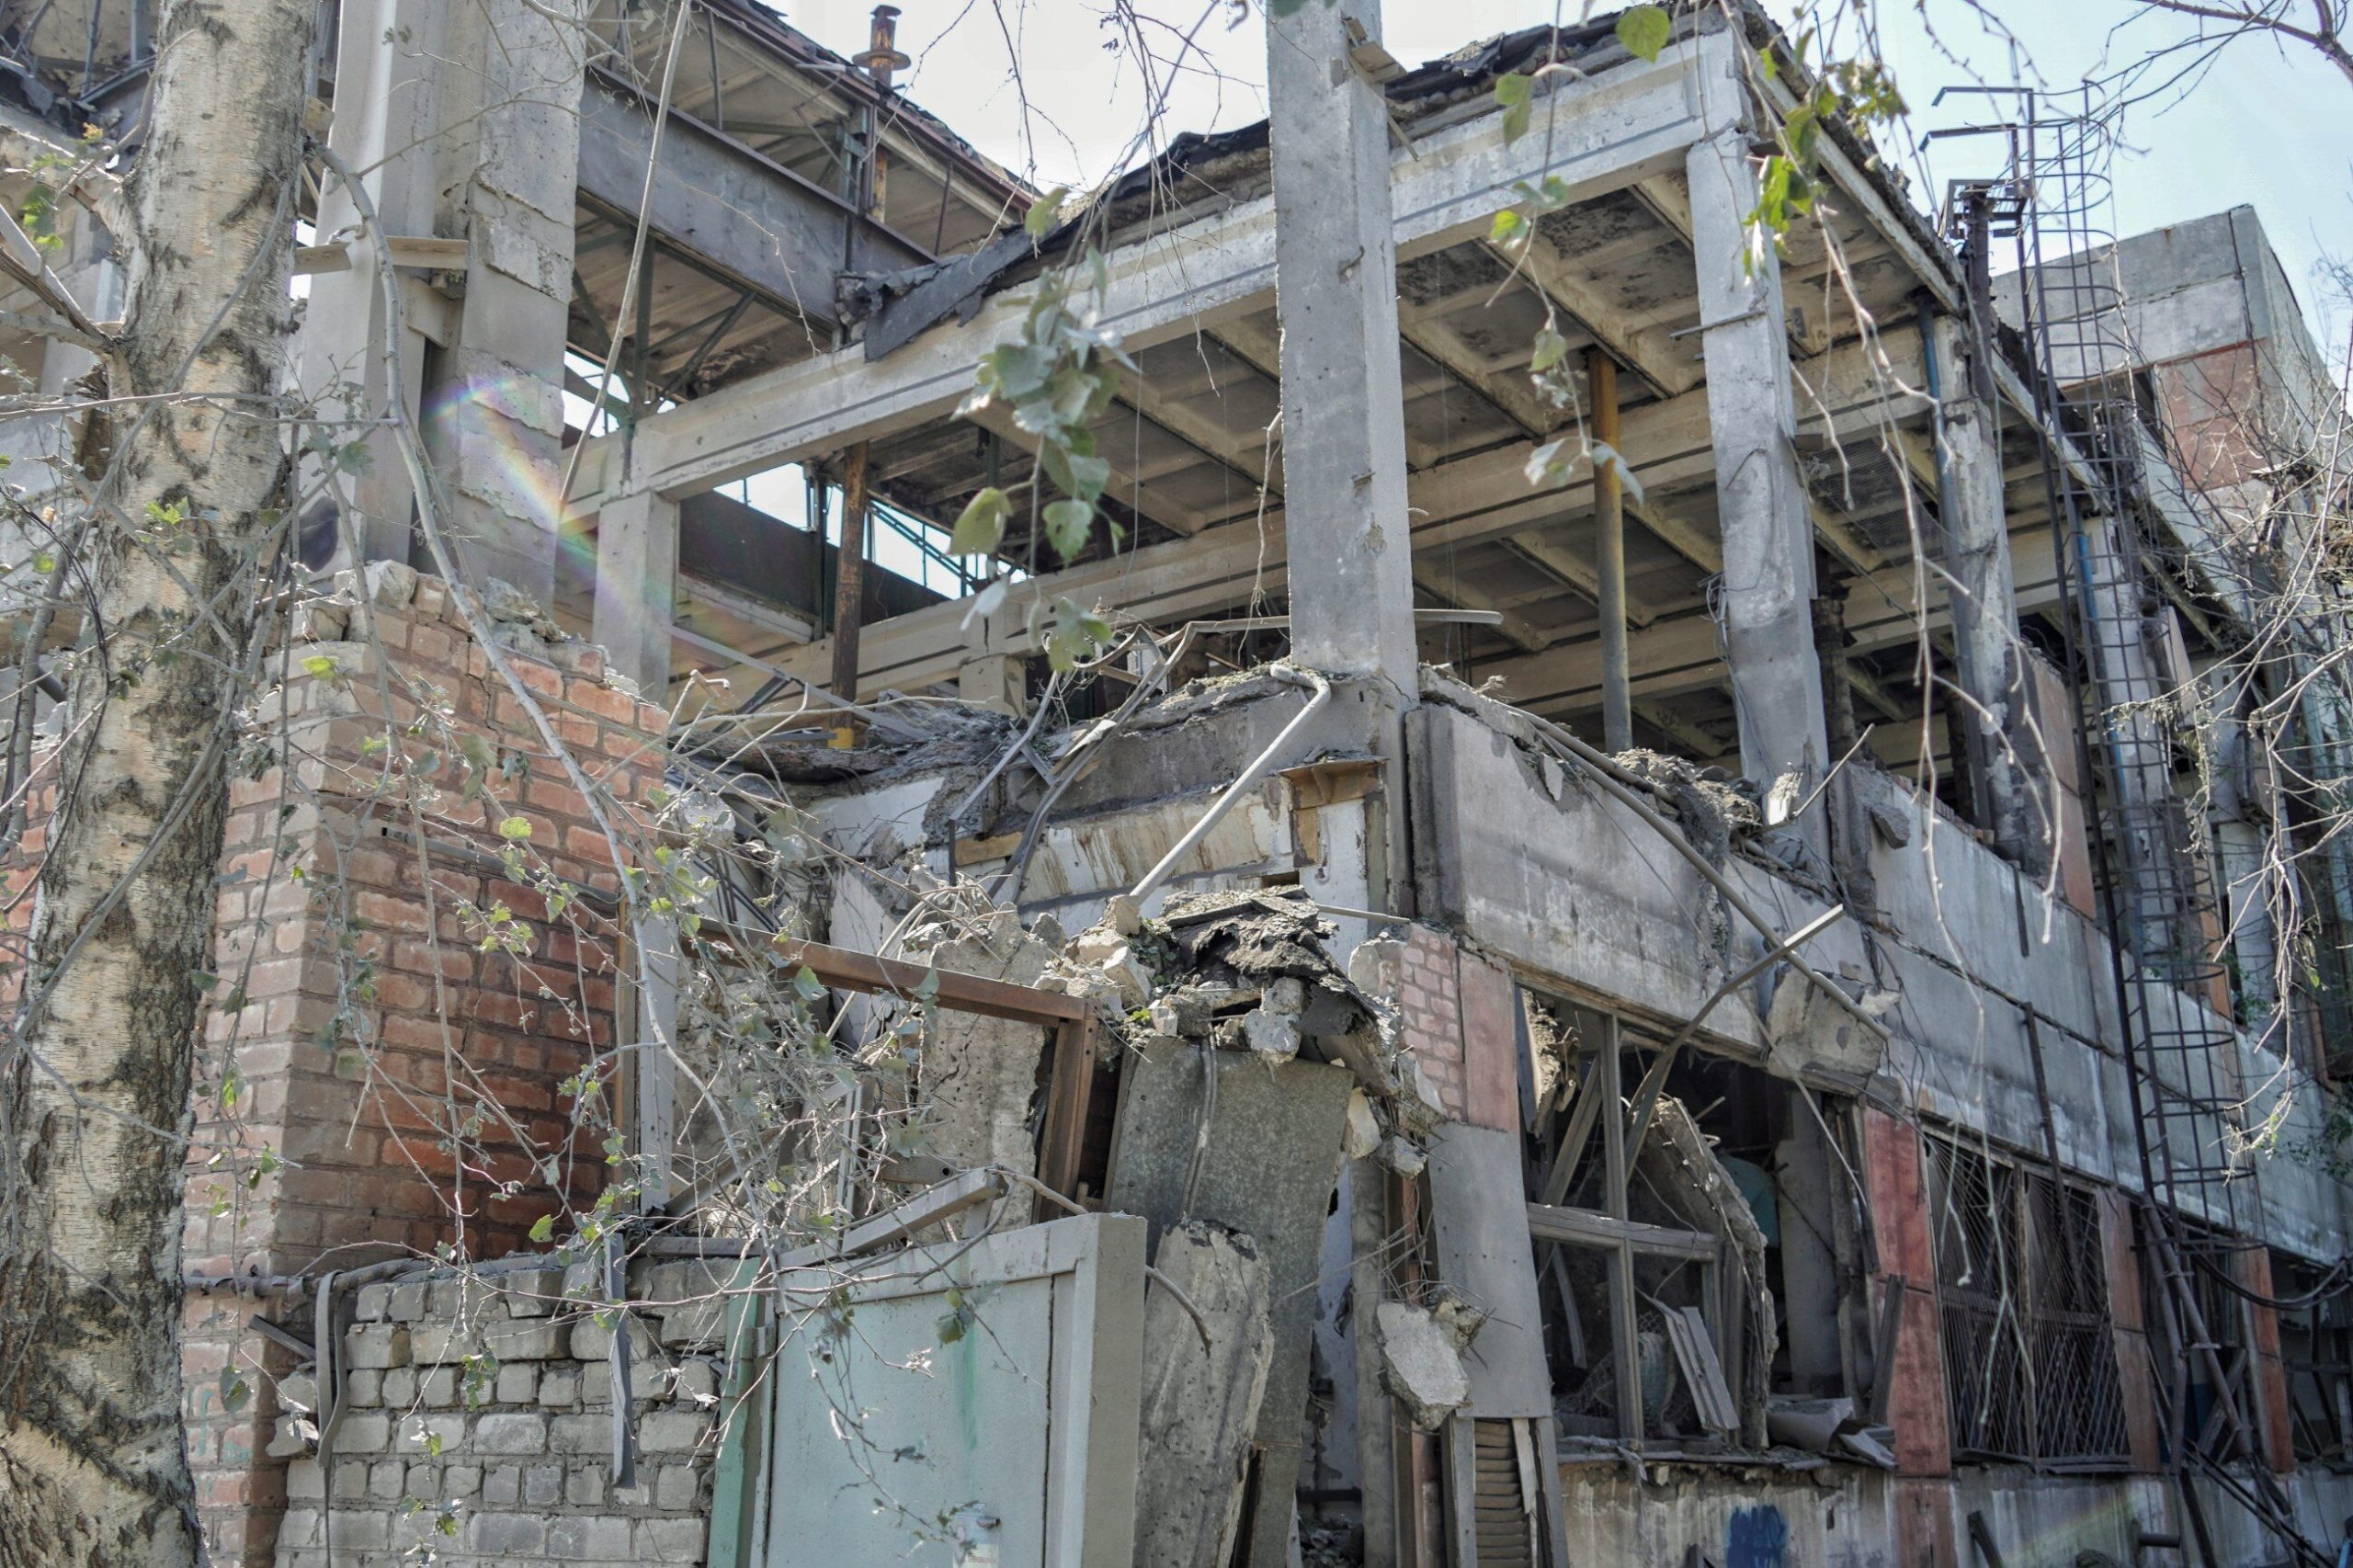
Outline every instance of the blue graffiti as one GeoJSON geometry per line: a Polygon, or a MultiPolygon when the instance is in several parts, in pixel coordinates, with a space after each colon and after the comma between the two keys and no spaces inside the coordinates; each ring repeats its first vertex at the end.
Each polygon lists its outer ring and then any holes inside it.
{"type": "Polygon", "coordinates": [[[1784,1568],[1789,1534],[1786,1519],[1779,1507],[1768,1504],[1741,1507],[1732,1514],[1726,1528],[1725,1568],[1784,1568]]]}

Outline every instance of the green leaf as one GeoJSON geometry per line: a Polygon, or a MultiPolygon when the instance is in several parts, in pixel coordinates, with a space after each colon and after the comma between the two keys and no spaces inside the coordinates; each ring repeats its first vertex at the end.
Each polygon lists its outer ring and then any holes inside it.
{"type": "Polygon", "coordinates": [[[1516,142],[1528,130],[1530,119],[1533,78],[1521,73],[1509,72],[1496,79],[1494,88],[1494,101],[1504,109],[1503,132],[1506,142],[1516,142]]]}
{"type": "Polygon", "coordinates": [[[1011,500],[1003,489],[989,485],[976,494],[961,511],[954,526],[949,546],[951,555],[993,555],[1001,542],[1011,510],[1011,500]]]}
{"type": "Polygon", "coordinates": [[[544,1214],[535,1221],[529,1232],[529,1237],[533,1243],[543,1244],[551,1241],[554,1222],[552,1214],[544,1214]]]}
{"type": "Polygon", "coordinates": [[[964,1337],[965,1325],[960,1313],[949,1313],[939,1317],[937,1327],[939,1343],[944,1346],[957,1343],[964,1337]]]}
{"type": "Polygon", "coordinates": [[[321,679],[331,679],[340,673],[340,666],[335,659],[329,655],[313,655],[302,660],[302,667],[309,675],[321,679]]]}
{"type": "Polygon", "coordinates": [[[1630,52],[1645,61],[1654,62],[1672,38],[1672,25],[1665,7],[1654,3],[1632,6],[1620,15],[1615,27],[1616,38],[1630,52]]]}
{"type": "Polygon", "coordinates": [[[1094,516],[1094,507],[1090,502],[1075,499],[1063,499],[1048,504],[1042,511],[1047,540],[1062,559],[1067,562],[1082,551],[1086,543],[1094,516]]]}
{"type": "Polygon", "coordinates": [[[1523,243],[1524,236],[1529,226],[1526,218],[1515,209],[1506,209],[1494,213],[1489,238],[1492,244],[1509,245],[1523,243]]]}
{"type": "Polygon", "coordinates": [[[529,820],[521,815],[510,815],[501,820],[497,825],[497,831],[502,838],[513,842],[527,840],[532,835],[532,826],[529,820]]]}
{"type": "Polygon", "coordinates": [[[1529,368],[1530,373],[1540,375],[1561,363],[1568,352],[1568,340],[1548,324],[1540,330],[1534,340],[1529,368]]]}
{"type": "Polygon", "coordinates": [[[1057,186],[1039,197],[1029,208],[1024,222],[1025,231],[1033,238],[1042,238],[1055,226],[1068,191],[1066,187],[1057,186]]]}

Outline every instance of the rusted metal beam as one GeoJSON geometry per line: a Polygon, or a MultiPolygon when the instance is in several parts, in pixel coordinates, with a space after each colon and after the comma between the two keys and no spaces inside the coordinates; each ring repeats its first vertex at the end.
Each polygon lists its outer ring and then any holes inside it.
{"type": "Polygon", "coordinates": [[[913,997],[921,994],[927,980],[937,979],[929,1000],[942,1008],[1049,1027],[1085,1021],[1093,1017],[1090,1004],[1065,994],[809,941],[787,941],[777,944],[778,958],[788,967],[806,967],[820,983],[832,989],[913,997]]]}

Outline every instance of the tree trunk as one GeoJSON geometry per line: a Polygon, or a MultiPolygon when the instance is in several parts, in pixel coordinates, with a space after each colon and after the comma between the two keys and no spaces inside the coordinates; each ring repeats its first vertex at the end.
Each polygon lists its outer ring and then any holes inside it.
{"type": "Polygon", "coordinates": [[[131,181],[128,318],[106,385],[115,403],[100,411],[103,515],[92,537],[88,623],[102,638],[78,671],[24,987],[31,1002],[0,1054],[0,1563],[182,1564],[202,1561],[181,1416],[178,1341],[184,1139],[203,971],[209,970],[227,785],[223,763],[264,551],[275,551],[287,449],[276,406],[293,323],[287,284],[315,12],[312,0],[170,0],[161,21],[147,144],[131,181]]]}

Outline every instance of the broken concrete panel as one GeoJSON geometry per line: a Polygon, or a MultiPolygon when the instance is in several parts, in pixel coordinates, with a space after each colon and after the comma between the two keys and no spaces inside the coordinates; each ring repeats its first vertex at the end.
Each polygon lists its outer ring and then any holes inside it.
{"type": "Polygon", "coordinates": [[[1377,1309],[1385,1385],[1405,1406],[1416,1427],[1429,1431],[1439,1430],[1452,1415],[1470,1402],[1471,1389],[1461,1349],[1454,1335],[1428,1311],[1402,1301],[1383,1301],[1377,1309]]]}
{"type": "Polygon", "coordinates": [[[558,249],[543,244],[519,225],[494,222],[478,225],[474,238],[482,261],[506,276],[552,298],[563,298],[567,289],[571,260],[569,244],[558,249]]]}
{"type": "Polygon", "coordinates": [[[1507,1132],[1459,1123],[1445,1123],[1430,1134],[1428,1163],[1432,1225],[1440,1278],[1450,1291],[1486,1315],[1485,1325],[1465,1349],[1463,1362],[1470,1382],[1469,1407],[1481,1418],[1550,1416],[1552,1412],[1551,1381],[1541,1338],[1542,1313],[1524,1206],[1518,1199],[1523,1185],[1518,1138],[1507,1132]]]}
{"type": "MultiPolygon", "coordinates": [[[[936,1012],[917,1072],[915,1109],[925,1141],[924,1152],[964,1168],[994,1165],[1029,1174],[1035,1166],[1035,1142],[1031,1120],[1046,1031],[1038,1026],[941,1008],[936,1012]]],[[[946,970],[1022,985],[1036,985],[1057,955],[1008,915],[973,935],[949,936],[948,926],[915,932],[899,956],[946,970]]]]}
{"type": "Polygon", "coordinates": [[[1168,1230],[1154,1259],[1162,1278],[1149,1282],[1145,1303],[1141,1436],[1137,1488],[1135,1568],[1223,1568],[1232,1557],[1242,1510],[1249,1454],[1273,1352],[1269,1270],[1251,1239],[1198,1221],[1168,1230]],[[1177,1303],[1170,1288],[1189,1301],[1193,1312],[1177,1303]]]}
{"type": "MultiPolygon", "coordinates": [[[[1041,833],[1023,890],[1025,904],[1079,898],[1134,886],[1183,836],[1218,796],[1211,791],[1089,817],[1060,817],[1041,833]]],[[[1275,789],[1270,787],[1247,794],[1201,838],[1173,875],[1176,882],[1213,874],[1261,873],[1289,867],[1291,846],[1288,815],[1279,809],[1275,789]]]]}
{"type": "Polygon", "coordinates": [[[1774,991],[1764,1022],[1768,1042],[1767,1071],[1796,1083],[1808,1072],[1826,1073],[1859,1085],[1879,1069],[1885,1055],[1886,1041],[1857,1021],[1849,1011],[1813,983],[1792,971],[1787,972],[1774,991]]]}
{"type": "MultiPolygon", "coordinates": [[[[1268,1267],[1272,1295],[1272,1358],[1254,1439],[1263,1451],[1258,1491],[1263,1497],[1289,1498],[1297,1483],[1324,1227],[1339,1172],[1352,1076],[1345,1067],[1300,1060],[1272,1065],[1237,1052],[1204,1051],[1176,1040],[1152,1040],[1124,1059],[1117,1137],[1105,1199],[1105,1210],[1144,1216],[1156,1238],[1189,1221],[1204,1221],[1253,1236],[1268,1267]],[[1206,1145],[1196,1150],[1205,1109],[1205,1069],[1217,1074],[1206,1145]]],[[[1287,1525],[1287,1508],[1272,1520],[1287,1525]]]]}

